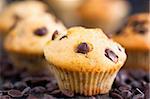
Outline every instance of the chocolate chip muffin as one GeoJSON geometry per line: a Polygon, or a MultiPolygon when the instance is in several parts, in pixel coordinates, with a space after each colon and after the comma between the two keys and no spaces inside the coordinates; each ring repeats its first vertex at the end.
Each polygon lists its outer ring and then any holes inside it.
{"type": "Polygon", "coordinates": [[[127,24],[124,28],[119,34],[114,36],[113,39],[123,45],[127,50],[128,57],[127,61],[126,66],[129,67],[141,68],[147,71],[149,71],[150,61],[150,53],[149,55],[150,49],[150,28],[149,30],[150,20],[149,13],[139,13],[141,14],[137,14],[130,17],[127,24]]]}
{"type": "Polygon", "coordinates": [[[0,23],[3,23],[1,24],[0,25],[0,31],[2,34],[0,35],[5,36],[6,34],[6,33],[10,31],[18,22],[19,21],[25,18],[29,17],[33,15],[38,15],[43,13],[47,10],[47,6],[43,3],[39,1],[34,1],[31,0],[27,1],[15,2],[9,5],[4,9],[0,15],[0,23]]]}
{"type": "Polygon", "coordinates": [[[89,26],[92,27],[101,27],[106,33],[109,32],[107,33],[112,33],[117,30],[122,23],[124,19],[127,15],[130,7],[129,6],[128,2],[125,0],[85,0],[85,1],[79,8],[79,14],[82,20],[83,20],[83,24],[89,27],[89,26]]]}
{"type": "Polygon", "coordinates": [[[49,67],[53,72],[55,76],[59,86],[62,92],[68,90],[73,92],[74,93],[83,94],[81,95],[89,96],[93,95],[100,94],[108,93],[111,88],[112,84],[117,73],[124,63],[126,59],[126,55],[123,48],[118,44],[107,38],[105,34],[100,30],[102,29],[88,29],[81,27],[74,27],[67,30],[67,34],[63,36],[59,39],[56,39],[47,43],[44,49],[44,54],[48,62],[53,65],[49,66],[49,67]]]}
{"type": "Polygon", "coordinates": [[[60,21],[58,22],[55,21],[55,17],[49,14],[44,14],[42,15],[36,16],[32,16],[23,20],[20,21],[17,25],[10,33],[6,38],[4,46],[6,50],[9,54],[10,58],[17,68],[25,68],[29,70],[29,72],[34,73],[38,71],[41,71],[47,64],[45,60],[44,59],[43,52],[43,48],[46,42],[50,40],[60,37],[58,36],[64,33],[63,31],[66,29],[65,27],[60,21]]]}

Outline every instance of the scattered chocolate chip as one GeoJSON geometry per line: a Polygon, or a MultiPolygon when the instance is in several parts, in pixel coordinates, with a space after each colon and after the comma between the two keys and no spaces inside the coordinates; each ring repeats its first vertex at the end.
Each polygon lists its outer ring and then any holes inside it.
{"type": "Polygon", "coordinates": [[[49,92],[54,91],[52,90],[58,89],[58,85],[50,82],[50,83],[47,84],[46,87],[49,92]]]}
{"type": "Polygon", "coordinates": [[[22,92],[23,96],[25,94],[29,94],[31,89],[32,88],[29,87],[25,88],[22,92]]]}
{"type": "Polygon", "coordinates": [[[61,92],[65,95],[69,97],[73,97],[74,96],[74,92],[73,92],[69,90],[64,90],[61,92]]]}
{"type": "Polygon", "coordinates": [[[61,93],[62,92],[58,89],[59,90],[55,90],[50,93],[51,94],[53,95],[61,93]]]}
{"type": "Polygon", "coordinates": [[[44,95],[43,99],[55,99],[52,95],[44,94],[44,95]]]}
{"type": "Polygon", "coordinates": [[[117,93],[111,92],[110,95],[112,98],[117,99],[123,99],[123,97],[117,93]]]}
{"type": "Polygon", "coordinates": [[[3,89],[8,90],[13,88],[14,87],[12,83],[8,81],[9,82],[4,83],[3,88],[3,89]]]}
{"type": "Polygon", "coordinates": [[[10,95],[10,96],[15,98],[20,97],[22,97],[23,96],[21,92],[18,90],[12,89],[8,91],[8,95],[10,95]]]}
{"type": "Polygon", "coordinates": [[[4,95],[3,94],[3,93],[0,89],[0,96],[4,95]]]}
{"type": "Polygon", "coordinates": [[[48,31],[46,27],[41,27],[43,28],[39,28],[34,31],[34,34],[39,36],[43,36],[47,34],[48,32],[48,31]]]}
{"type": "Polygon", "coordinates": [[[65,38],[67,38],[67,36],[66,35],[62,36],[59,40],[61,40],[65,38]]]}
{"type": "Polygon", "coordinates": [[[40,99],[35,96],[31,94],[26,98],[29,99],[40,99]]]}
{"type": "Polygon", "coordinates": [[[122,51],[119,46],[118,49],[120,51],[122,51]]]}
{"type": "Polygon", "coordinates": [[[121,93],[123,97],[128,99],[131,98],[132,94],[131,91],[127,90],[122,90],[121,93]]]}
{"type": "Polygon", "coordinates": [[[145,21],[135,21],[132,23],[133,29],[133,30],[141,34],[144,34],[149,30],[143,25],[147,22],[145,21]]]}
{"type": "Polygon", "coordinates": [[[77,53],[87,54],[88,53],[90,49],[87,43],[85,42],[80,43],[77,47],[76,50],[77,53]]]}
{"type": "Polygon", "coordinates": [[[26,88],[27,86],[28,85],[24,82],[17,82],[14,84],[14,88],[17,89],[22,90],[26,88]]]}
{"type": "Polygon", "coordinates": [[[0,96],[0,99],[10,99],[12,98],[8,95],[2,95],[4,96],[0,96]]]}
{"type": "Polygon", "coordinates": [[[47,90],[45,88],[41,86],[36,86],[38,87],[35,87],[31,89],[31,93],[43,93],[47,90]]]}
{"type": "Polygon", "coordinates": [[[106,50],[105,48],[105,56],[115,63],[119,62],[118,61],[118,56],[111,50],[107,48],[106,50]]]}
{"type": "Polygon", "coordinates": [[[53,40],[57,37],[58,33],[57,29],[56,32],[55,30],[52,36],[52,40],[53,40]]]}

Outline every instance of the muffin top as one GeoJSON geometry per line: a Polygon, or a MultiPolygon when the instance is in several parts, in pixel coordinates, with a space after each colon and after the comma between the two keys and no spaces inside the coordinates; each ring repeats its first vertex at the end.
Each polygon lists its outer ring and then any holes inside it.
{"type": "Polygon", "coordinates": [[[53,16],[47,13],[47,15],[45,12],[45,14],[37,16],[32,16],[23,20],[22,19],[12,31],[11,29],[11,31],[6,38],[4,44],[5,42],[4,46],[7,51],[12,52],[20,53],[25,54],[34,54],[39,55],[43,54],[43,48],[46,42],[50,40],[54,40],[56,38],[60,35],[66,32],[62,32],[66,29],[65,27],[60,21],[56,21],[56,18],[53,16]]]}
{"type": "Polygon", "coordinates": [[[32,15],[36,15],[41,14],[47,10],[47,6],[43,3],[39,1],[35,1],[29,0],[30,1],[26,1],[16,2],[11,4],[6,7],[0,15],[0,23],[4,23],[2,24],[0,24],[0,31],[3,32],[8,32],[18,21],[27,17],[30,17],[32,15]]]}
{"type": "Polygon", "coordinates": [[[150,28],[149,30],[150,23],[150,18],[149,13],[142,13],[134,15],[129,18],[127,23],[123,29],[119,34],[114,36],[113,39],[123,45],[127,50],[132,51],[149,51],[150,49],[150,28]]]}
{"type": "Polygon", "coordinates": [[[49,63],[61,68],[69,70],[78,71],[93,71],[93,70],[98,72],[102,70],[112,69],[119,68],[122,66],[126,59],[126,55],[123,48],[118,44],[107,38],[107,36],[100,30],[102,29],[88,29],[81,27],[74,27],[67,30],[67,34],[63,36],[59,39],[54,40],[47,43],[44,49],[44,54],[49,63]]]}

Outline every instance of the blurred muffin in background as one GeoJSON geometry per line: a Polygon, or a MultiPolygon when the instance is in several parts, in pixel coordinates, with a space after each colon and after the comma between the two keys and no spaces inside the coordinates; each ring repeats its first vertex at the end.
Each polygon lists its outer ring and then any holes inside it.
{"type": "Polygon", "coordinates": [[[117,35],[113,36],[113,39],[121,44],[125,47],[127,51],[128,57],[126,65],[128,67],[141,68],[147,71],[149,71],[150,67],[150,27],[149,29],[150,23],[150,13],[141,13],[134,15],[130,17],[127,24],[121,32],[117,35]]]}
{"type": "Polygon", "coordinates": [[[74,25],[78,25],[80,24],[80,20],[77,12],[77,9],[84,0],[48,0],[48,3],[52,8],[58,17],[63,20],[65,24],[69,27],[74,25]]]}
{"type": "Polygon", "coordinates": [[[64,25],[59,21],[56,22],[55,17],[49,14],[45,14],[47,13],[37,16],[30,16],[30,17],[20,21],[14,29],[12,30],[11,31],[6,38],[4,44],[5,42],[4,47],[8,53],[13,63],[15,64],[16,68],[21,69],[26,68],[31,74],[35,74],[45,69],[47,65],[47,63],[44,58],[43,53],[43,47],[47,41],[52,40],[53,40],[63,33],[64,30],[66,29],[64,25]]]}
{"type": "Polygon", "coordinates": [[[18,22],[19,21],[25,18],[29,17],[33,15],[38,15],[42,14],[48,9],[46,5],[43,3],[39,1],[35,1],[29,0],[31,1],[27,1],[15,2],[9,5],[4,9],[0,15],[0,28],[1,36],[4,37],[7,33],[8,32],[14,27],[15,27],[15,26],[18,22]]]}
{"type": "Polygon", "coordinates": [[[5,0],[0,0],[0,14],[3,9],[6,3],[5,0]]]}
{"type": "Polygon", "coordinates": [[[124,19],[127,15],[129,11],[129,5],[127,1],[123,0],[86,0],[79,8],[79,14],[83,21],[83,23],[85,26],[92,27],[100,27],[107,33],[112,33],[118,29],[121,24],[122,24],[124,19]]]}

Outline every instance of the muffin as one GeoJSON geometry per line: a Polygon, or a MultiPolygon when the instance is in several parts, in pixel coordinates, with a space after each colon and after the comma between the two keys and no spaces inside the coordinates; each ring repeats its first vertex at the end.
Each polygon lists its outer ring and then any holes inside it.
{"type": "Polygon", "coordinates": [[[54,64],[49,66],[49,69],[54,72],[53,73],[58,83],[59,87],[62,92],[67,91],[71,91],[74,93],[83,95],[88,96],[99,94],[101,94],[108,93],[111,88],[112,84],[117,73],[124,63],[126,59],[126,55],[123,48],[118,44],[107,38],[105,34],[100,30],[102,29],[88,29],[81,27],[74,27],[67,30],[67,34],[63,36],[59,39],[56,39],[47,43],[46,44],[44,50],[44,54],[49,64],[54,64]]]}
{"type": "Polygon", "coordinates": [[[46,42],[53,39],[66,32],[62,32],[66,29],[65,27],[60,21],[58,22],[55,21],[55,17],[49,14],[44,14],[42,15],[36,16],[32,16],[23,20],[21,20],[13,30],[9,33],[4,42],[4,47],[5,49],[8,53],[12,61],[18,69],[23,69],[23,68],[27,69],[30,73],[34,73],[38,71],[44,70],[47,65],[47,63],[44,58],[43,54],[43,48],[46,42]]]}
{"type": "Polygon", "coordinates": [[[121,44],[125,47],[127,51],[128,57],[126,65],[129,68],[133,68],[134,66],[134,69],[141,68],[147,71],[149,71],[150,63],[150,38],[150,30],[149,28],[150,24],[150,20],[149,13],[141,13],[134,15],[130,17],[126,25],[122,30],[121,32],[116,35],[113,36],[113,39],[121,44]]]}
{"type": "Polygon", "coordinates": [[[84,0],[47,0],[48,4],[50,5],[57,15],[58,16],[61,18],[68,27],[76,25],[79,25],[80,24],[80,20],[77,12],[78,12],[77,10],[80,5],[84,0]]]}
{"type": "Polygon", "coordinates": [[[25,18],[29,17],[33,15],[37,15],[42,14],[47,10],[47,6],[43,3],[39,1],[35,1],[29,0],[31,1],[26,1],[16,2],[9,5],[1,12],[0,17],[0,23],[4,23],[2,24],[0,24],[0,28],[1,36],[5,36],[7,33],[8,32],[14,27],[15,27],[15,26],[18,22],[19,21],[25,18]]]}
{"type": "Polygon", "coordinates": [[[112,33],[117,30],[122,23],[123,23],[123,19],[127,16],[129,9],[129,5],[127,1],[123,0],[87,0],[79,7],[79,11],[78,11],[80,16],[83,21],[83,24],[86,26],[95,27],[99,27],[103,29],[104,31],[105,32],[112,33]]]}

